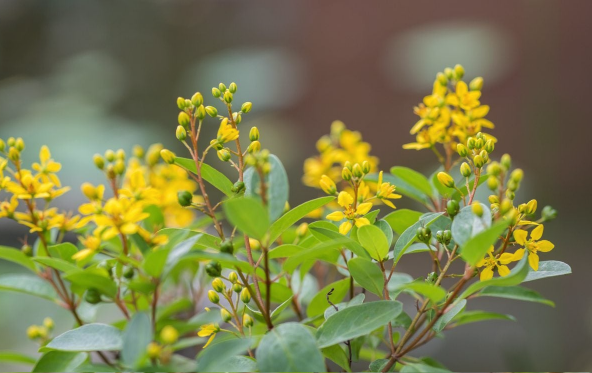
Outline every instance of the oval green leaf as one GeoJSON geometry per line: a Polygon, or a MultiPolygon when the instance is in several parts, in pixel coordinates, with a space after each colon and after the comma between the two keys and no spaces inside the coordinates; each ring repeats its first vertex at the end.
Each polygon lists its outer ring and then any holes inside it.
{"type": "Polygon", "coordinates": [[[358,239],[360,243],[372,258],[378,261],[382,261],[383,259],[387,257],[389,249],[389,243],[387,238],[383,232],[379,227],[372,225],[366,225],[358,228],[358,239]]]}
{"type": "Polygon", "coordinates": [[[242,232],[255,239],[262,240],[269,227],[270,222],[268,212],[259,200],[249,197],[240,197],[238,198],[228,199],[223,204],[223,209],[228,220],[242,232]]]}
{"type": "Polygon", "coordinates": [[[383,292],[384,282],[383,275],[377,264],[365,258],[356,257],[348,261],[348,269],[355,281],[365,289],[377,295],[381,298],[383,297],[383,292]]]}
{"type": "Polygon", "coordinates": [[[122,349],[123,345],[122,332],[118,329],[110,325],[97,323],[88,324],[66,332],[56,337],[45,346],[40,349],[40,351],[52,351],[50,350],[77,352],[104,351],[118,351],[122,349]]]}

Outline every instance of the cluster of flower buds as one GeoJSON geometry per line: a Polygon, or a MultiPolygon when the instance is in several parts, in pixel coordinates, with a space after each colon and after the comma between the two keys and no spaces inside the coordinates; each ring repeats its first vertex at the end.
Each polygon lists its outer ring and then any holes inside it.
{"type": "Polygon", "coordinates": [[[251,153],[256,153],[260,151],[261,149],[261,143],[259,142],[259,138],[260,136],[259,131],[257,127],[252,127],[249,133],[249,139],[251,142],[248,148],[248,152],[251,153]]]}
{"type": "Polygon", "coordinates": [[[452,238],[451,231],[449,230],[440,230],[436,232],[436,240],[440,243],[446,246],[450,243],[452,238]]]}
{"type": "Polygon", "coordinates": [[[109,149],[105,152],[104,156],[96,153],[93,157],[93,161],[96,167],[101,170],[104,171],[108,179],[113,179],[124,174],[126,169],[126,155],[124,150],[122,149],[115,151],[109,149]]]}
{"type": "MultiPolygon", "coordinates": [[[[457,144],[457,153],[462,157],[472,161],[473,165],[478,169],[481,169],[489,160],[489,154],[493,152],[495,145],[493,138],[488,139],[486,135],[480,132],[473,137],[468,137],[466,145],[461,143],[457,144]]],[[[469,164],[464,163],[461,166],[461,174],[467,178],[470,174],[467,170],[470,170],[469,164]]]]}
{"type": "Polygon", "coordinates": [[[431,239],[432,235],[431,231],[429,227],[418,227],[416,231],[416,236],[419,241],[424,243],[429,244],[431,239]]]}
{"type": "Polygon", "coordinates": [[[146,351],[147,356],[152,360],[159,360],[161,363],[166,364],[169,362],[174,352],[172,346],[177,341],[179,337],[179,332],[172,326],[168,325],[161,329],[159,337],[161,343],[156,342],[152,342],[147,346],[146,351]]]}
{"type": "Polygon", "coordinates": [[[358,162],[352,165],[350,161],[346,161],[342,170],[342,180],[349,182],[357,183],[361,182],[364,177],[369,173],[371,169],[371,164],[367,161],[363,161],[361,165],[358,162]]]}
{"type": "Polygon", "coordinates": [[[265,174],[268,174],[271,170],[271,164],[269,161],[270,151],[265,149],[258,152],[249,154],[245,158],[245,163],[248,165],[260,170],[265,174]]]}
{"type": "Polygon", "coordinates": [[[51,332],[54,327],[54,321],[48,317],[43,320],[43,325],[32,325],[27,328],[27,335],[29,339],[36,340],[40,340],[41,343],[45,343],[50,337],[51,332]]]}
{"type": "Polygon", "coordinates": [[[2,139],[0,139],[0,152],[5,153],[10,160],[14,162],[18,162],[21,157],[21,153],[25,148],[25,144],[22,138],[17,138],[11,137],[6,140],[6,142],[2,139]]]}

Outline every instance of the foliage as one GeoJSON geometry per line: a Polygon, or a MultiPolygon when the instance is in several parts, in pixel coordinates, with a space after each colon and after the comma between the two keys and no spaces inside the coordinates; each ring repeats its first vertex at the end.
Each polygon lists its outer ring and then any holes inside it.
{"type": "Polygon", "coordinates": [[[405,167],[395,166],[385,175],[360,133],[346,129],[342,122],[333,122],[330,134],[317,141],[318,155],[305,160],[303,183],[320,189],[327,195],[290,208],[287,174],[279,158],[262,148],[259,131],[255,126],[248,131],[248,146],[241,137],[243,117],[252,111],[252,103],[234,104],[237,86],[221,84],[211,90],[223,109],[205,105],[201,93],[176,100],[180,110],[175,137],[187,147],[188,158],[178,157],[158,143],[147,150],[135,146],[131,158],[121,149],[94,156],[93,163],[106,177],[105,185],[82,184],[81,192],[88,199],[75,214],[53,207],[53,201],[70,190],[59,181],[60,164],[53,160],[47,146],[40,148],[39,161],[26,168],[20,157],[26,146],[21,138],[0,140],[0,189],[9,197],[0,205],[0,215],[27,227],[31,233],[20,249],[0,246],[0,258],[24,267],[23,274],[0,275],[0,290],[25,293],[51,301],[71,312],[74,327],[59,335],[53,335],[54,323],[49,318],[27,330],[28,337],[39,344],[40,358],[9,352],[0,353],[0,360],[30,364],[35,371],[142,371],[322,371],[332,363],[349,372],[354,362],[364,362],[370,371],[447,371],[432,359],[411,357],[414,350],[447,331],[465,324],[489,320],[515,320],[512,316],[472,309],[471,298],[494,297],[555,305],[538,293],[518,284],[572,272],[566,263],[538,260],[555,246],[543,238],[543,223],[553,219],[557,213],[548,206],[537,219],[537,200],[515,203],[524,171],[512,168],[510,155],[505,154],[496,162],[492,158],[497,139],[483,132],[495,126],[486,118],[490,106],[480,104],[482,77],[465,84],[461,65],[438,74],[432,91],[414,110],[420,120],[410,129],[416,140],[403,148],[434,151],[441,166],[429,177],[405,167]],[[421,255],[426,261],[425,271],[411,275],[399,272],[397,264],[409,254],[421,255]],[[122,318],[108,325],[97,321],[88,310],[100,304],[118,309],[122,318]],[[213,153],[237,172],[232,180],[209,164],[213,153]],[[422,211],[396,210],[393,201],[404,197],[413,200],[422,211]],[[215,139],[203,139],[202,126],[217,120],[219,128],[215,139]],[[404,294],[411,296],[418,309],[413,316],[403,310],[404,294]],[[475,200],[478,189],[490,189],[489,205],[475,200]]]}

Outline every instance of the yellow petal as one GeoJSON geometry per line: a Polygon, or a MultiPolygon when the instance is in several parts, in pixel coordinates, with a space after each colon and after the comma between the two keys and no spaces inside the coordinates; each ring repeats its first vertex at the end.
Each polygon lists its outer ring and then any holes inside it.
{"type": "Polygon", "coordinates": [[[368,213],[372,207],[373,206],[372,203],[368,202],[358,205],[356,212],[356,213],[360,215],[364,215],[368,213]]]}
{"type": "Polygon", "coordinates": [[[537,271],[538,269],[539,262],[539,258],[537,254],[531,253],[529,253],[528,260],[530,265],[533,270],[537,271]]]}
{"type": "Polygon", "coordinates": [[[542,240],[537,242],[537,250],[543,252],[547,252],[551,251],[554,247],[554,244],[547,240],[542,240]]]}
{"type": "Polygon", "coordinates": [[[524,256],[525,250],[526,249],[518,249],[513,255],[513,260],[516,261],[520,260],[524,256]]]}
{"type": "Polygon", "coordinates": [[[396,209],[396,207],[392,202],[387,199],[382,199],[382,202],[386,205],[394,209],[396,209]]]}
{"type": "Polygon", "coordinates": [[[365,225],[370,225],[370,223],[368,219],[366,218],[359,218],[355,220],[355,224],[358,228],[365,225]]]}
{"type": "Polygon", "coordinates": [[[342,223],[339,228],[339,232],[340,234],[345,235],[351,230],[352,226],[351,222],[347,221],[343,223],[342,223]]]}
{"type": "Polygon", "coordinates": [[[43,163],[50,159],[51,155],[49,150],[47,146],[46,147],[45,145],[41,147],[39,157],[41,162],[43,163]]]}
{"type": "Polygon", "coordinates": [[[492,278],[493,276],[493,270],[489,267],[487,267],[481,271],[480,278],[481,281],[487,280],[492,278]]]}
{"type": "Polygon", "coordinates": [[[353,203],[354,199],[353,198],[348,192],[343,191],[339,193],[338,198],[338,204],[343,207],[345,207],[349,206],[353,203]]]}
{"type": "Polygon", "coordinates": [[[523,245],[526,243],[527,233],[525,230],[518,229],[514,231],[513,235],[515,240],[518,244],[523,245]]]}
{"type": "Polygon", "coordinates": [[[344,219],[345,215],[340,211],[336,211],[331,213],[326,216],[326,219],[334,221],[340,221],[344,219]]]}
{"type": "Polygon", "coordinates": [[[488,114],[490,107],[487,105],[483,105],[476,108],[471,111],[471,114],[473,118],[482,118],[488,114]]]}
{"type": "Polygon", "coordinates": [[[510,273],[510,269],[505,265],[501,265],[497,267],[498,271],[498,272],[502,277],[506,276],[510,273]]]}
{"type": "Polygon", "coordinates": [[[203,348],[205,349],[213,340],[216,334],[212,334],[205,345],[204,346],[203,348]]]}
{"type": "Polygon", "coordinates": [[[458,96],[462,96],[468,93],[468,87],[466,83],[462,81],[461,81],[456,84],[456,93],[458,96]]]}
{"type": "Polygon", "coordinates": [[[542,236],[543,234],[544,226],[542,225],[540,225],[538,226],[532,230],[530,235],[531,239],[535,241],[539,240],[542,236]]]}
{"type": "Polygon", "coordinates": [[[507,253],[505,253],[500,256],[499,261],[502,264],[508,264],[515,260],[515,256],[513,254],[507,253]]]}
{"type": "Polygon", "coordinates": [[[383,177],[383,171],[380,171],[379,173],[378,182],[379,187],[382,183],[383,177]]]}

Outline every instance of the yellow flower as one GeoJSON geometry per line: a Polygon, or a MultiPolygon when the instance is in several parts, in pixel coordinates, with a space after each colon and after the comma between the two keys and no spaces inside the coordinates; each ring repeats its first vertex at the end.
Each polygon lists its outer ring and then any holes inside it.
{"type": "Polygon", "coordinates": [[[149,213],[144,213],[142,204],[130,200],[124,197],[109,199],[105,204],[100,214],[95,215],[94,220],[97,225],[97,230],[103,232],[101,236],[103,240],[107,240],[121,233],[127,235],[137,233],[139,229],[139,222],[149,217],[149,213]]]}
{"type": "Polygon", "coordinates": [[[217,139],[218,143],[223,144],[235,140],[239,137],[239,131],[230,124],[229,124],[227,119],[224,119],[221,123],[217,135],[217,139]]]}
{"type": "Polygon", "coordinates": [[[29,227],[31,233],[36,232],[44,232],[56,228],[61,227],[55,219],[57,212],[57,208],[51,208],[43,211],[36,210],[32,213],[15,212],[13,216],[17,219],[18,223],[29,227]]]}
{"type": "Polygon", "coordinates": [[[9,218],[13,218],[15,212],[18,207],[18,197],[15,196],[11,197],[10,202],[6,201],[3,201],[0,205],[0,218],[6,217],[9,218]]]}
{"type": "Polygon", "coordinates": [[[39,173],[41,180],[47,183],[52,183],[56,186],[60,188],[61,184],[59,179],[55,173],[59,172],[61,168],[61,164],[56,162],[51,159],[51,154],[47,146],[45,145],[41,147],[39,155],[40,163],[33,163],[32,168],[39,173]]]}
{"type": "Polygon", "coordinates": [[[396,208],[394,204],[389,199],[399,199],[403,196],[394,193],[396,187],[388,182],[383,182],[383,171],[380,171],[378,180],[376,196],[379,199],[385,204],[390,207],[394,209],[396,208]]]}
{"type": "Polygon", "coordinates": [[[48,183],[42,183],[35,177],[33,177],[29,171],[22,170],[19,178],[20,183],[15,182],[11,182],[7,185],[7,189],[12,193],[18,197],[16,198],[23,199],[48,198],[50,197],[49,191],[53,188],[54,184],[50,182],[48,183]]]}
{"type": "Polygon", "coordinates": [[[530,232],[530,239],[527,240],[527,231],[519,229],[515,230],[513,234],[515,241],[520,245],[524,247],[518,250],[514,253],[514,260],[519,260],[522,258],[526,251],[528,251],[528,260],[530,265],[533,270],[538,271],[539,259],[538,252],[549,252],[554,248],[554,244],[547,240],[540,240],[543,234],[544,227],[543,225],[539,225],[530,232]]]}
{"type": "Polygon", "coordinates": [[[200,337],[210,337],[207,342],[204,346],[203,348],[206,348],[213,340],[215,336],[220,330],[219,326],[217,324],[209,323],[211,324],[206,324],[201,326],[200,329],[197,334],[200,337]]]}
{"type": "Polygon", "coordinates": [[[50,221],[50,225],[59,227],[60,231],[65,232],[74,230],[80,228],[80,223],[81,215],[76,215],[72,216],[71,214],[63,214],[58,214],[53,217],[50,221]]]}
{"type": "Polygon", "coordinates": [[[79,236],[79,240],[82,244],[84,248],[78,252],[73,255],[72,258],[77,261],[81,261],[86,259],[95,254],[100,250],[101,242],[100,238],[96,236],[91,235],[83,238],[79,236]]]}
{"type": "MultiPolygon", "coordinates": [[[[456,96],[458,100],[458,106],[465,110],[470,110],[475,108],[480,105],[479,99],[481,96],[481,91],[469,91],[466,83],[460,80],[456,85],[456,96]]],[[[451,103],[454,107],[455,105],[451,103]]]]}
{"type": "Polygon", "coordinates": [[[326,194],[333,195],[336,193],[336,187],[335,182],[325,175],[322,175],[320,183],[321,188],[326,194]]]}
{"type": "Polygon", "coordinates": [[[493,256],[494,247],[492,245],[488,251],[486,257],[481,260],[477,263],[477,267],[486,267],[481,270],[480,277],[481,281],[487,280],[492,278],[494,274],[494,270],[497,269],[499,275],[503,277],[508,275],[510,273],[510,269],[506,265],[510,263],[515,260],[513,254],[505,253],[498,257],[493,256]]]}
{"type": "Polygon", "coordinates": [[[143,170],[138,167],[125,175],[128,176],[127,177],[123,188],[118,192],[121,194],[137,201],[142,201],[148,204],[156,204],[159,200],[159,191],[151,186],[147,185],[143,170]]]}
{"type": "Polygon", "coordinates": [[[354,198],[347,192],[343,191],[338,194],[338,203],[343,209],[343,211],[336,211],[326,216],[327,219],[333,221],[340,221],[344,219],[348,219],[340,225],[339,230],[340,234],[346,235],[352,228],[352,223],[359,227],[370,224],[369,219],[362,217],[369,212],[372,207],[372,203],[368,202],[359,204],[355,209],[353,206],[354,198]]]}

